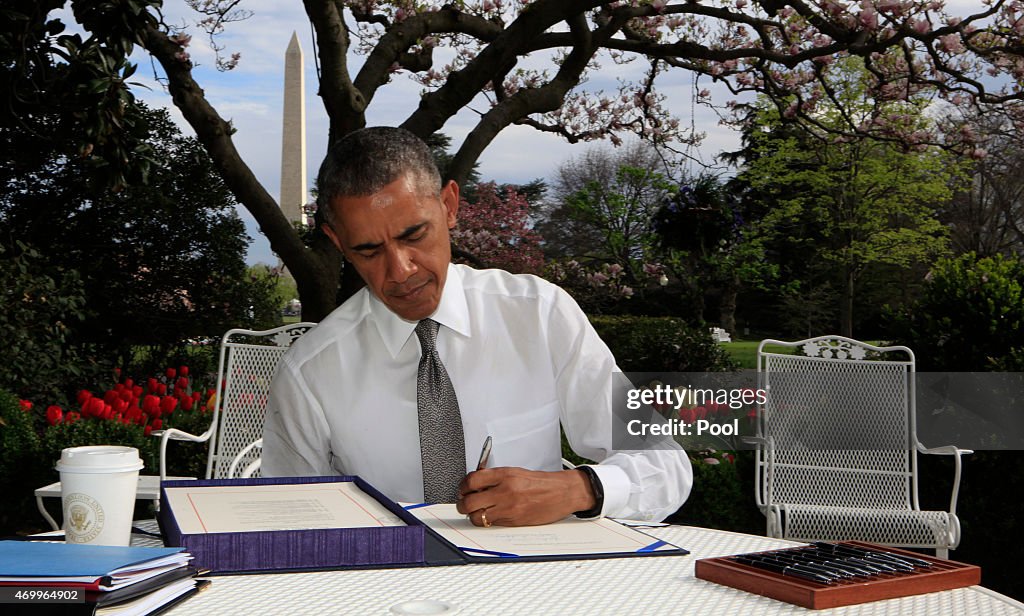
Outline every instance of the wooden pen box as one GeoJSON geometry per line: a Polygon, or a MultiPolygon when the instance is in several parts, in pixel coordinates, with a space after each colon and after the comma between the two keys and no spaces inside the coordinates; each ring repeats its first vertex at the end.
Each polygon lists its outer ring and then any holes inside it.
{"type": "Polygon", "coordinates": [[[360,478],[353,476],[164,481],[161,485],[161,508],[158,519],[166,546],[185,547],[194,557],[193,565],[219,573],[307,570],[421,563],[425,561],[425,528],[421,522],[360,478]],[[224,486],[292,485],[321,484],[329,482],[352,482],[361,490],[376,500],[405,524],[400,526],[228,532],[183,533],[167,496],[166,489],[224,486]]]}
{"type": "MultiPolygon", "coordinates": [[[[880,574],[873,579],[840,580],[827,584],[784,575],[731,560],[727,557],[702,559],[695,562],[696,577],[702,579],[811,609],[824,609],[921,594],[980,584],[981,570],[977,566],[931,557],[918,553],[856,541],[845,541],[838,544],[908,556],[931,563],[932,569],[903,573],[880,574]]],[[[784,549],[753,553],[761,556],[800,548],[784,549]]]]}

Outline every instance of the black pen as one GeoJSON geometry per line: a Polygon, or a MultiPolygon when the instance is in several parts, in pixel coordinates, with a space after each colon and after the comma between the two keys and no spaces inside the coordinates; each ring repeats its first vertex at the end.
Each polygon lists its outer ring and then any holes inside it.
{"type": "Polygon", "coordinates": [[[803,553],[786,551],[777,553],[778,557],[793,563],[803,565],[815,569],[820,569],[839,578],[846,578],[859,576],[859,574],[837,566],[833,563],[825,559],[814,557],[808,554],[803,553]]]}
{"type": "Polygon", "coordinates": [[[882,550],[869,549],[839,544],[839,548],[850,552],[859,553],[864,556],[869,556],[890,561],[898,562],[913,567],[921,567],[932,568],[933,564],[925,560],[882,550]]]}
{"type": "Polygon", "coordinates": [[[872,551],[839,544],[824,544],[826,549],[830,548],[833,555],[864,564],[865,566],[872,565],[885,571],[894,572],[909,572],[915,569],[914,564],[907,562],[901,561],[897,555],[891,555],[893,558],[884,558],[881,552],[872,551]]]}
{"type": "Polygon", "coordinates": [[[844,578],[846,575],[803,561],[786,556],[767,553],[758,555],[758,556],[765,560],[786,566],[794,567],[798,570],[813,574],[822,576],[837,580],[844,578]]]}
{"type": "Polygon", "coordinates": [[[486,467],[492,447],[492,436],[488,435],[485,441],[478,461],[477,470],[482,470],[486,467]]]}
{"type": "Polygon", "coordinates": [[[787,566],[776,563],[760,560],[746,556],[735,556],[731,559],[743,564],[793,577],[797,577],[828,585],[833,583],[832,578],[814,573],[809,573],[801,571],[791,566],[787,566]]]}

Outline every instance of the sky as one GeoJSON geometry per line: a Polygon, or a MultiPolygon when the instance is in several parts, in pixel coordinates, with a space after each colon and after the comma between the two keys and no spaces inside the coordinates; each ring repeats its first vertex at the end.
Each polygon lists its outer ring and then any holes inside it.
{"type": "MultiPolygon", "coordinates": [[[[312,183],[327,147],[328,120],[317,92],[318,86],[310,24],[299,1],[248,0],[240,5],[253,13],[248,19],[229,24],[218,40],[227,53],[240,52],[241,59],[236,69],[224,73],[215,69],[215,57],[203,33],[191,27],[193,38],[188,50],[195,65],[194,75],[212,106],[238,130],[232,137],[240,154],[269,193],[278,199],[280,181],[284,54],[293,32],[297,33],[304,55],[308,185],[312,183]]],[[[482,179],[506,183],[524,183],[536,178],[549,178],[562,163],[592,147],[612,147],[607,141],[572,145],[559,137],[527,127],[511,126],[502,131],[481,156],[478,167],[482,179]]],[[[677,70],[668,72],[658,89],[668,97],[667,107],[685,126],[692,124],[706,136],[699,148],[689,153],[710,164],[718,153],[738,149],[739,135],[729,127],[721,125],[715,111],[705,106],[690,107],[694,86],[690,72],[677,70]]],[[[367,125],[397,125],[415,109],[422,87],[401,74],[377,93],[367,113],[367,125]]],[[[140,49],[133,58],[140,68],[133,80],[141,85],[132,88],[137,97],[153,106],[167,108],[185,134],[195,134],[172,104],[169,95],[157,80],[160,70],[140,49]]],[[[253,240],[246,258],[248,263],[278,263],[266,239],[247,210],[239,205],[238,210],[253,240]]],[[[616,76],[633,77],[646,66],[639,62],[623,66],[605,64],[586,86],[615,92],[616,76]]],[[[446,124],[442,131],[452,137],[457,146],[474,125],[478,115],[466,108],[446,124]]],[[[179,0],[169,0],[163,9],[166,24],[190,26],[197,17],[179,0]]],[[[716,104],[723,104],[732,97],[725,88],[705,78],[698,83],[698,89],[709,89],[716,104]]],[[[354,75],[363,58],[350,55],[350,72],[354,75]]],[[[948,4],[978,7],[973,0],[955,0],[948,4]]],[[[470,106],[485,110],[482,98],[470,106]]]]}

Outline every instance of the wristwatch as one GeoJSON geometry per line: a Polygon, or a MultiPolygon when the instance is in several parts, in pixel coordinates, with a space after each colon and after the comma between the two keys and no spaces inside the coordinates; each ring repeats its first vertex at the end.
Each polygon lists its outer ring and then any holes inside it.
{"type": "Polygon", "coordinates": [[[574,515],[579,518],[595,518],[600,516],[603,508],[604,494],[601,482],[595,471],[589,466],[579,466],[575,469],[583,473],[588,479],[595,498],[595,504],[593,508],[587,510],[574,512],[574,515]]]}

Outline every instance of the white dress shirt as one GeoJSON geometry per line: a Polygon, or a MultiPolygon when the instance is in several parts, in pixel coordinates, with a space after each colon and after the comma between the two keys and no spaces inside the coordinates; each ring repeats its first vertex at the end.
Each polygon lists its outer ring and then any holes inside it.
{"type": "MultiPolygon", "coordinates": [[[[679,509],[693,486],[689,459],[679,446],[639,452],[615,452],[612,447],[612,374],[617,370],[614,359],[574,300],[560,288],[538,277],[450,264],[440,304],[431,318],[440,323],[436,349],[451,378],[459,403],[465,436],[466,468],[473,471],[486,436],[494,437],[489,467],[512,466],[555,472],[561,468],[559,421],[575,453],[601,463],[594,466],[604,490],[603,515],[657,521],[679,509]]],[[[365,287],[294,343],[281,362],[271,387],[264,433],[262,471],[265,476],[359,475],[394,501],[422,502],[423,494],[416,397],[417,369],[421,351],[414,330],[416,323],[396,316],[365,287]]]]}

